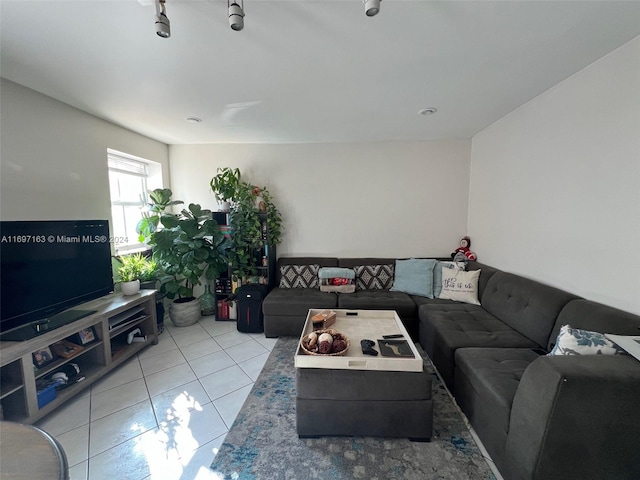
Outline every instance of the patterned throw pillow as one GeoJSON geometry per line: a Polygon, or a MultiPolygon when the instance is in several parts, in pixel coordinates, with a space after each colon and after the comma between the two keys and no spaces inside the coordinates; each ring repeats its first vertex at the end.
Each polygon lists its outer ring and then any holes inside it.
{"type": "Polygon", "coordinates": [[[320,267],[316,263],[311,265],[284,265],[280,267],[281,278],[280,283],[280,288],[319,288],[318,274],[320,267]]]}
{"type": "Polygon", "coordinates": [[[615,355],[626,354],[626,352],[616,344],[607,338],[601,333],[573,328],[568,325],[561,326],[554,348],[548,355],[615,355]]]}
{"type": "Polygon", "coordinates": [[[367,265],[357,266],[353,268],[356,275],[356,290],[372,290],[381,289],[388,290],[393,286],[394,272],[394,264],[383,264],[381,265],[367,265]]]}

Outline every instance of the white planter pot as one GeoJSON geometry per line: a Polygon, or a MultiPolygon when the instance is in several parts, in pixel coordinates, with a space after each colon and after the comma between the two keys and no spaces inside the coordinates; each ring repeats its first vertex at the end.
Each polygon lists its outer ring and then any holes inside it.
{"type": "Polygon", "coordinates": [[[134,295],[137,294],[140,290],[140,283],[139,279],[134,281],[128,282],[122,282],[121,285],[121,290],[124,296],[134,295]]]}
{"type": "Polygon", "coordinates": [[[173,301],[169,308],[169,315],[172,322],[176,327],[184,327],[192,325],[198,322],[201,316],[201,309],[199,300],[195,298],[186,302],[181,302],[173,301]]]}
{"type": "Polygon", "coordinates": [[[222,201],[224,202],[220,202],[219,207],[221,212],[229,212],[230,210],[230,202],[226,201],[222,201]]]}

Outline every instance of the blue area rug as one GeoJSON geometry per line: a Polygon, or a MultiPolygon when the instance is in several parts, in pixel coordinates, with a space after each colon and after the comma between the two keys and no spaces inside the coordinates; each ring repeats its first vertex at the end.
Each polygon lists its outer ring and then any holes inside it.
{"type": "Polygon", "coordinates": [[[299,339],[283,337],[279,339],[212,464],[211,469],[220,479],[249,480],[257,479],[274,480],[338,479],[401,480],[496,480],[467,428],[462,417],[427,359],[424,365],[433,375],[434,427],[432,442],[411,442],[406,439],[362,437],[324,437],[317,439],[299,439],[296,432],[295,399],[295,370],[293,358],[299,339]]]}

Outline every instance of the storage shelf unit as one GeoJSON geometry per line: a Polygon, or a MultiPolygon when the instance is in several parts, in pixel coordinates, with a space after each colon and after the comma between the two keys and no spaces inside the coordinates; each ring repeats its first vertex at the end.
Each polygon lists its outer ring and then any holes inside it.
{"type": "MultiPolygon", "coordinates": [[[[255,250],[253,256],[253,265],[257,272],[257,277],[252,283],[259,283],[267,286],[269,291],[275,286],[276,272],[276,246],[270,245],[266,211],[258,214],[261,225],[262,235],[264,242],[264,247],[255,250]]],[[[231,267],[220,278],[216,279],[214,290],[217,307],[216,320],[235,320],[235,318],[230,318],[231,311],[228,307],[230,298],[232,298],[235,291],[242,283],[233,281],[231,267]]],[[[213,219],[221,226],[222,231],[229,235],[233,235],[233,231],[229,225],[229,213],[225,212],[212,212],[213,219]]]]}
{"type": "Polygon", "coordinates": [[[86,388],[129,358],[148,345],[158,343],[155,294],[155,290],[143,290],[138,294],[130,296],[114,294],[83,304],[77,308],[96,310],[94,314],[75,321],[49,332],[21,342],[0,342],[0,398],[4,419],[24,423],[33,423],[46,415],[86,388]],[[83,346],[81,350],[69,358],[58,358],[53,362],[38,368],[34,366],[32,354],[60,340],[67,339],[80,331],[91,328],[95,331],[96,340],[83,346]],[[36,381],[43,380],[67,363],[76,363],[84,380],[56,391],[56,398],[39,408],[36,381]],[[140,328],[141,332],[147,339],[143,342],[127,344],[128,333],[135,328],[140,328]]]}

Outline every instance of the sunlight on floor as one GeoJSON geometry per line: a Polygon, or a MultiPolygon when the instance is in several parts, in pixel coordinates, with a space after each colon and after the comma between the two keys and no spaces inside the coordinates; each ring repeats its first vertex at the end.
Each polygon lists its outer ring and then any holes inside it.
{"type": "MultiPolygon", "coordinates": [[[[151,473],[151,478],[176,479],[182,478],[184,471],[192,460],[196,451],[201,446],[193,436],[190,426],[193,411],[202,411],[202,405],[196,401],[194,397],[185,390],[175,397],[170,407],[166,409],[164,419],[160,423],[159,428],[155,434],[146,436],[139,446],[143,451],[151,473]]],[[[204,480],[219,478],[210,476],[212,472],[204,467],[200,467],[196,478],[204,480]]],[[[218,452],[212,452],[212,457],[218,452]]]]}

